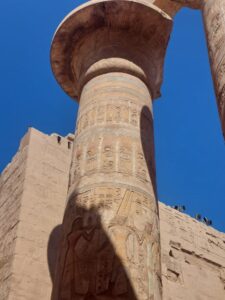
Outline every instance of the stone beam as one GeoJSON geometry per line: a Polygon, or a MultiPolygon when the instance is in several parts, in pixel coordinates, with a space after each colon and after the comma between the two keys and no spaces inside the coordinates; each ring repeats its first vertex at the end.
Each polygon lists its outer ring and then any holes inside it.
{"type": "Polygon", "coordinates": [[[91,299],[162,300],[159,224],[155,171],[152,105],[152,99],[159,98],[165,52],[172,26],[172,20],[166,13],[149,2],[137,0],[133,1],[109,1],[99,0],[86,3],[69,14],[60,25],[54,37],[51,52],[52,68],[56,78],[66,93],[80,102],[70,177],[69,194],[63,222],[63,237],[54,285],[53,300],[91,299]]]}

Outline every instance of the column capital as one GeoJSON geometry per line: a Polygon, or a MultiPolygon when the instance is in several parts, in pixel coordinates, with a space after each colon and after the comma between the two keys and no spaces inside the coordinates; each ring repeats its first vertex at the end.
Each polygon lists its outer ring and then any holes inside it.
{"type": "Polygon", "coordinates": [[[73,98],[79,98],[80,91],[85,83],[92,78],[98,75],[110,72],[124,72],[137,76],[146,83],[152,95],[153,99],[160,96],[160,89],[162,81],[163,67],[165,54],[172,26],[172,19],[164,11],[152,4],[145,1],[139,0],[132,1],[128,0],[97,0],[88,2],[71,12],[62,22],[59,26],[53,39],[51,50],[51,63],[53,72],[57,80],[66,93],[73,98]]]}

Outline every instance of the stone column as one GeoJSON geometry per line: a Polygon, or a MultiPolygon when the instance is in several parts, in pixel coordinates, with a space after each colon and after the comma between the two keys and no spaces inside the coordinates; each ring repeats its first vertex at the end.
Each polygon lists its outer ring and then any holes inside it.
{"type": "Polygon", "coordinates": [[[162,79],[162,69],[165,52],[171,27],[171,19],[162,11],[153,5],[138,1],[92,1],[76,9],[63,21],[55,35],[52,46],[51,57],[53,71],[60,84],[69,95],[77,98],[80,103],[71,169],[68,199],[63,222],[63,237],[54,288],[53,299],[62,300],[82,299],[161,300],[161,269],[158,209],[156,193],[152,107],[152,100],[160,95],[160,87],[162,79]]]}
{"type": "Polygon", "coordinates": [[[212,77],[213,77],[215,90],[217,101],[219,113],[221,120],[224,138],[225,136],[225,0],[204,0],[202,10],[205,29],[207,39],[208,49],[211,67],[212,77]]]}

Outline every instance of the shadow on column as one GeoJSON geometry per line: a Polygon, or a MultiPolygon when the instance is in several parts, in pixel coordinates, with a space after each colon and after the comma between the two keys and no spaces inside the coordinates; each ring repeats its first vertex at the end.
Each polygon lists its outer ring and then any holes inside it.
{"type": "Polygon", "coordinates": [[[123,264],[121,260],[116,253],[113,245],[108,235],[103,228],[99,211],[100,207],[93,207],[87,209],[76,204],[77,196],[75,195],[70,198],[62,227],[62,240],[60,244],[60,256],[56,264],[57,247],[51,246],[58,243],[58,235],[60,231],[60,226],[57,226],[50,235],[48,249],[48,259],[50,272],[53,282],[53,287],[52,300],[117,300],[137,300],[133,289],[123,264]]]}
{"type": "Polygon", "coordinates": [[[149,175],[152,183],[155,196],[156,199],[158,199],[157,195],[156,176],[155,158],[154,143],[154,132],[152,112],[150,111],[149,107],[145,106],[143,106],[140,117],[140,131],[142,147],[149,175]]]}
{"type": "Polygon", "coordinates": [[[62,225],[60,224],[61,225],[57,225],[52,231],[49,237],[47,251],[48,266],[50,275],[53,283],[53,280],[55,276],[55,272],[58,254],[58,251],[60,243],[62,230],[62,225]]]}

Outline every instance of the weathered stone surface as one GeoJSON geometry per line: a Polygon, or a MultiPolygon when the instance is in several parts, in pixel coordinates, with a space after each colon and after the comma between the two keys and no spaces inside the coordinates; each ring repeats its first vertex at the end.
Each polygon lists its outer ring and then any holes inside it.
{"type": "Polygon", "coordinates": [[[98,0],[89,2],[78,8],[66,17],[58,28],[53,40],[51,52],[51,62],[54,75],[66,92],[73,97],[77,97],[80,104],[76,136],[74,143],[74,151],[70,176],[70,188],[63,223],[63,237],[54,287],[53,299],[59,300],[86,299],[123,299],[160,300],[162,296],[161,279],[160,247],[158,211],[156,195],[152,109],[151,99],[159,97],[162,78],[162,72],[165,53],[172,24],[171,18],[163,11],[149,2],[137,0],[113,1],[98,0]]]}
{"type": "MultiPolygon", "coordinates": [[[[73,11],[61,24],[53,40],[51,55],[52,68],[59,83],[70,96],[79,98],[80,106],[74,143],[72,135],[64,138],[57,135],[47,136],[31,128],[21,144],[20,152],[2,174],[0,184],[0,239],[4,242],[0,248],[0,273],[1,295],[3,300],[24,300],[50,299],[51,289],[51,279],[55,278],[52,300],[89,299],[162,300],[162,281],[165,299],[223,299],[225,283],[225,258],[224,235],[219,233],[176,211],[161,204],[160,214],[162,246],[160,248],[159,225],[159,215],[156,192],[153,131],[152,100],[160,95],[164,57],[172,24],[172,18],[177,10],[184,6],[200,8],[201,1],[181,0],[162,1],[128,0],[120,1],[94,0],[73,11]],[[61,228],[63,232],[57,268],[55,266],[61,228]],[[60,224],[65,199],[68,194],[62,229],[60,224]],[[161,252],[162,254],[162,275],[161,275],[161,252]]],[[[211,60],[220,99],[223,92],[223,67],[218,62],[224,55],[216,48],[224,40],[214,40],[220,28],[222,17],[209,0],[204,8],[211,60]]],[[[223,120],[223,101],[219,101],[220,112],[223,120]]]]}
{"type": "Polygon", "coordinates": [[[8,166],[1,175],[0,198],[0,300],[27,300],[50,299],[52,287],[51,278],[54,276],[53,271],[53,267],[56,257],[55,247],[59,238],[59,226],[62,219],[68,187],[68,177],[70,165],[72,149],[72,142],[66,138],[62,138],[58,141],[58,135],[47,136],[36,130],[31,128],[22,141],[20,146],[20,150],[8,166]]]}
{"type": "Polygon", "coordinates": [[[200,222],[161,203],[159,204],[160,217],[161,248],[162,262],[163,300],[183,300],[192,299],[213,300],[211,299],[221,300],[225,299],[225,234],[219,232],[212,228],[207,226],[200,222]]]}
{"type": "Polygon", "coordinates": [[[91,80],[84,86],[81,95],[70,177],[70,183],[68,203],[63,222],[64,235],[55,285],[54,299],[67,299],[91,297],[100,297],[104,299],[113,299],[118,296],[122,299],[160,299],[161,295],[159,237],[157,204],[154,193],[155,183],[155,173],[151,97],[147,87],[139,78],[125,73],[114,72],[98,76],[91,80]]]}
{"type": "Polygon", "coordinates": [[[168,41],[172,26],[172,19],[163,11],[152,3],[151,1],[139,0],[132,1],[128,0],[119,1],[99,0],[87,2],[70,13],[62,22],[58,28],[53,40],[51,51],[51,63],[53,72],[57,80],[63,89],[73,98],[77,98],[78,101],[83,86],[87,81],[96,76],[111,71],[123,72],[135,75],[144,81],[151,88],[151,92],[153,99],[159,97],[162,80],[163,64],[168,41]]]}
{"type": "MultiPolygon", "coordinates": [[[[69,168],[72,150],[68,151],[68,139],[61,138],[61,144],[58,144],[57,135],[48,136],[32,129],[21,142],[20,150],[1,175],[0,201],[1,231],[0,255],[1,259],[0,274],[0,300],[35,299],[50,300],[51,288],[51,279],[54,275],[57,251],[59,246],[59,226],[63,214],[65,199],[69,178],[69,168]],[[47,176],[42,167],[49,163],[55,171],[47,176]],[[62,177],[57,175],[58,169],[63,170],[62,177]],[[37,178],[30,179],[31,170],[37,178]],[[24,216],[29,224],[25,220],[20,218],[20,214],[24,216]],[[53,193],[58,187],[61,192],[53,193]],[[28,136],[32,135],[32,143],[28,136]],[[24,202],[24,192],[27,196],[24,202]]],[[[203,224],[190,217],[175,210],[159,202],[162,267],[163,300],[211,299],[223,300],[225,296],[225,234],[203,224]]],[[[127,219],[128,228],[132,229],[140,215],[141,203],[146,203],[146,192],[128,191],[122,186],[116,189],[101,185],[96,188],[85,190],[77,196],[77,202],[90,206],[98,199],[98,205],[102,203],[110,207],[114,202],[114,208],[124,194],[124,201],[117,215],[116,222],[110,222],[111,241],[116,234],[117,240],[120,226],[119,220],[123,220],[128,211],[134,212],[136,208],[136,217],[127,219]]],[[[123,149],[127,149],[121,157],[119,150],[117,161],[122,160],[121,171],[131,177],[129,149],[123,145],[123,149]]],[[[129,111],[127,119],[124,108],[122,115],[121,127],[132,126],[137,127],[135,107],[134,112],[129,111]],[[128,120],[134,120],[130,124],[128,120]]],[[[107,119],[112,127],[118,122],[117,113],[109,113],[109,108],[105,107],[103,117],[96,117],[103,126],[103,120],[107,119]]],[[[83,176],[86,176],[86,170],[91,177],[95,168],[95,155],[92,155],[89,163],[82,167],[83,176]]],[[[87,134],[88,123],[82,121],[80,130],[83,135],[87,134]]],[[[101,224],[106,224],[111,217],[109,209],[105,218],[101,224]]],[[[90,146],[93,142],[89,140],[85,152],[89,151],[88,160],[90,159],[90,146]]],[[[90,213],[83,211],[86,220],[90,213]]],[[[85,110],[79,116],[80,121],[84,115],[85,110]]],[[[70,240],[73,241],[74,235],[70,234],[70,240]]],[[[107,172],[108,176],[114,172],[107,172]]],[[[132,258],[131,251],[128,258],[132,258]]],[[[75,180],[72,176],[71,183],[75,180]]],[[[141,224],[145,223],[145,217],[141,224]]],[[[131,237],[129,244],[133,242],[131,237]]],[[[74,138],[71,135],[70,141],[74,138]]],[[[79,221],[75,226],[79,226],[79,221]]],[[[138,261],[134,261],[138,266],[138,261]]]]}
{"type": "Polygon", "coordinates": [[[205,0],[202,10],[203,12],[203,18],[205,26],[209,55],[211,66],[212,77],[213,77],[216,96],[217,99],[218,109],[221,121],[223,132],[225,138],[225,0],[205,0]]]}
{"type": "Polygon", "coordinates": [[[12,268],[15,251],[16,241],[18,229],[19,217],[21,205],[21,201],[23,192],[25,175],[25,170],[28,152],[28,147],[24,145],[25,138],[21,143],[19,151],[15,156],[12,161],[5,169],[2,173],[0,179],[0,299],[4,300],[8,299],[10,291],[12,284],[12,268]]]}

